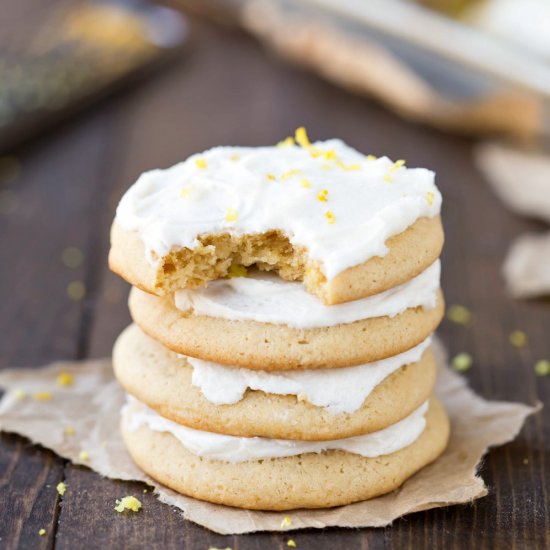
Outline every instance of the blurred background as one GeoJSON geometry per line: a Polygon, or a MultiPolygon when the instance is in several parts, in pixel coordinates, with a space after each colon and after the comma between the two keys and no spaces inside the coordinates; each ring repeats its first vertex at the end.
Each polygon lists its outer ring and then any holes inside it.
{"type": "MultiPolygon", "coordinates": [[[[0,367],[110,355],[113,340],[129,321],[126,300],[129,286],[107,270],[109,230],[118,200],[143,170],[169,166],[213,145],[272,145],[304,124],[312,140],[338,137],[366,154],[383,155],[435,170],[444,197],[443,218],[447,237],[443,259],[443,283],[449,308],[439,333],[473,387],[487,398],[533,402],[550,400],[550,304],[550,171],[548,102],[550,95],[550,1],[542,0],[175,0],[163,4],[150,1],[2,0],[0,35],[0,367]]],[[[544,480],[550,434],[547,410],[528,422],[521,438],[487,456],[482,474],[491,488],[490,495],[471,506],[420,514],[392,525],[391,537],[424,536],[426,523],[463,542],[488,536],[488,547],[509,547],[509,536],[518,547],[543,547],[545,509],[548,505],[544,480]]],[[[82,522],[77,510],[105,509],[106,498],[118,498],[116,483],[67,464],[44,450],[22,445],[19,438],[2,434],[0,448],[0,481],[12,487],[10,504],[13,510],[33,510],[22,532],[34,538],[42,518],[54,514],[61,533],[92,541],[99,529],[113,544],[141,525],[144,545],[149,540],[153,511],[163,512],[153,495],[142,495],[148,512],[127,522],[82,522]],[[58,511],[54,500],[31,495],[31,479],[46,479],[55,468],[65,468],[79,506],[64,506],[58,511]],[[1,480],[2,463],[10,478],[1,480]]],[[[184,520],[175,514],[163,517],[163,527],[178,534],[184,520]]]]}

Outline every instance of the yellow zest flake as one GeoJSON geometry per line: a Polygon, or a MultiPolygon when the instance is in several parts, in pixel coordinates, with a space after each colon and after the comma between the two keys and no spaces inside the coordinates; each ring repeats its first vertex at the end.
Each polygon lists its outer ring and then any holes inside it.
{"type": "Polygon", "coordinates": [[[296,543],[293,539],[289,539],[287,542],[287,546],[290,547],[295,548],[297,547],[296,543]]]}
{"type": "Polygon", "coordinates": [[[46,534],[46,530],[42,528],[42,529],[39,530],[38,533],[40,536],[44,536],[46,534]]]}
{"type": "Polygon", "coordinates": [[[81,300],[85,297],[86,293],[86,288],[85,284],[81,281],[76,280],[71,282],[67,285],[66,291],[68,296],[71,300],[77,301],[81,300]]]}
{"type": "Polygon", "coordinates": [[[281,181],[285,181],[291,178],[291,177],[299,175],[302,171],[298,169],[292,169],[283,173],[280,177],[281,181]]]}
{"type": "Polygon", "coordinates": [[[324,189],[317,194],[317,199],[322,202],[327,202],[328,200],[328,190],[324,189]]]}
{"type": "Polygon", "coordinates": [[[306,129],[303,127],[299,127],[295,132],[295,138],[294,138],[297,144],[306,149],[308,149],[312,146],[307,135],[306,129]]]}
{"type": "Polygon", "coordinates": [[[64,496],[65,493],[67,488],[65,483],[63,482],[61,482],[57,484],[56,489],[58,493],[60,496],[64,496]]]}
{"type": "Polygon", "coordinates": [[[305,178],[303,179],[302,179],[300,183],[301,187],[306,188],[310,188],[311,186],[311,184],[309,180],[305,178]]]}
{"type": "Polygon", "coordinates": [[[88,461],[89,459],[89,453],[86,451],[81,451],[79,454],[79,459],[83,461],[88,461]]]}
{"type": "Polygon", "coordinates": [[[447,318],[451,321],[458,324],[467,325],[471,321],[472,315],[469,309],[462,305],[454,304],[449,307],[447,311],[447,318]]]}
{"type": "Polygon", "coordinates": [[[393,180],[394,175],[399,169],[405,165],[405,160],[397,160],[388,171],[384,177],[384,181],[388,182],[392,182],[393,180]]]}
{"type": "Polygon", "coordinates": [[[74,382],[74,378],[72,374],[67,372],[61,372],[57,377],[57,384],[60,386],[66,386],[64,387],[71,386],[74,382]]]}
{"type": "Polygon", "coordinates": [[[329,150],[325,151],[322,154],[323,157],[327,160],[333,160],[337,158],[337,156],[333,148],[329,150]]]}
{"type": "Polygon", "coordinates": [[[334,224],[336,219],[334,213],[331,211],[327,211],[325,214],[325,218],[326,218],[329,224],[334,224]]]}
{"type": "Polygon", "coordinates": [[[187,187],[185,187],[180,190],[180,197],[184,198],[188,198],[190,196],[191,192],[191,188],[187,187]]]}
{"type": "Polygon", "coordinates": [[[206,169],[208,164],[206,159],[202,157],[200,157],[195,159],[195,163],[199,169],[206,169]]]}
{"type": "Polygon", "coordinates": [[[288,147],[294,145],[295,143],[294,139],[292,137],[288,136],[288,137],[278,143],[277,146],[279,148],[288,147]]]}
{"type": "Polygon", "coordinates": [[[125,511],[125,510],[129,510],[134,512],[138,512],[142,508],[142,504],[136,497],[132,496],[126,496],[121,499],[116,499],[116,505],[114,509],[116,512],[121,513],[125,511]]]}
{"type": "Polygon", "coordinates": [[[435,196],[434,192],[427,192],[426,197],[426,199],[429,205],[431,206],[433,203],[434,198],[435,196]]]}
{"type": "Polygon", "coordinates": [[[232,548],[230,547],[220,548],[211,546],[207,549],[210,550],[232,550],[232,548]]]}
{"type": "Polygon", "coordinates": [[[337,164],[337,165],[345,171],[356,171],[361,169],[361,165],[359,164],[350,164],[346,165],[345,163],[338,159],[337,164]]]}
{"type": "Polygon", "coordinates": [[[235,222],[238,218],[238,214],[236,210],[231,208],[228,208],[226,212],[225,219],[226,221],[231,222],[235,222]]]}
{"type": "Polygon", "coordinates": [[[273,174],[269,173],[265,176],[271,181],[276,181],[276,177],[273,174]]]}
{"type": "Polygon", "coordinates": [[[515,347],[520,348],[524,347],[527,343],[527,336],[524,331],[519,330],[515,330],[510,334],[509,339],[511,344],[515,347]]]}
{"type": "Polygon", "coordinates": [[[82,263],[84,259],[84,255],[82,251],[77,247],[73,246],[69,246],[63,250],[62,254],[61,259],[63,263],[66,267],[74,269],[79,267],[82,263]]]}
{"type": "Polygon", "coordinates": [[[377,157],[374,155],[370,154],[365,158],[369,161],[372,161],[377,160],[377,157]]]}
{"type": "Polygon", "coordinates": [[[235,162],[236,161],[240,160],[240,155],[238,154],[233,154],[230,156],[230,160],[235,162]]]}
{"type": "Polygon", "coordinates": [[[64,430],[64,434],[68,436],[72,436],[75,434],[75,430],[74,427],[69,425],[70,426],[66,426],[64,430]]]}
{"type": "Polygon", "coordinates": [[[456,355],[452,360],[452,365],[453,369],[459,372],[463,372],[469,369],[473,362],[471,355],[465,352],[463,352],[456,355]]]}
{"type": "Polygon", "coordinates": [[[13,390],[13,394],[16,400],[22,400],[26,398],[27,394],[23,389],[18,388],[18,389],[13,390]]]}
{"type": "Polygon", "coordinates": [[[289,516],[285,516],[281,522],[280,527],[282,528],[286,528],[291,526],[292,524],[292,518],[289,516]]]}
{"type": "Polygon", "coordinates": [[[313,146],[309,140],[307,133],[304,127],[301,127],[296,130],[295,135],[295,140],[297,144],[308,151],[313,158],[316,158],[323,154],[320,150],[313,146]]]}
{"type": "Polygon", "coordinates": [[[232,264],[229,269],[227,275],[228,278],[231,278],[246,277],[248,272],[246,267],[242,265],[236,264],[232,264]]]}
{"type": "Polygon", "coordinates": [[[550,374],[550,361],[544,359],[536,362],[534,366],[534,369],[537,376],[546,376],[550,374]]]}
{"type": "Polygon", "coordinates": [[[53,395],[51,392],[45,391],[41,391],[43,392],[38,392],[33,395],[34,399],[38,401],[49,401],[53,399],[53,395]]]}

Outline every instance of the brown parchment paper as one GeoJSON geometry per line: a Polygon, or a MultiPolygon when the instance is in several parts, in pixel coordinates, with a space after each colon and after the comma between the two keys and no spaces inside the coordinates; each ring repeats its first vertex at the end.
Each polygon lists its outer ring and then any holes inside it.
{"type": "MultiPolygon", "coordinates": [[[[510,210],[522,215],[535,218],[550,223],[550,155],[538,151],[515,147],[509,144],[489,142],[478,145],[474,152],[476,163],[487,179],[495,193],[510,210]]],[[[521,298],[550,295],[550,232],[538,234],[524,234],[515,239],[510,248],[503,266],[503,273],[508,289],[513,296],[521,298]]]]}
{"type": "Polygon", "coordinates": [[[185,518],[221,534],[237,534],[258,531],[278,531],[309,527],[320,528],[327,526],[356,527],[370,527],[385,526],[404,514],[454,504],[469,502],[487,494],[484,482],[475,472],[488,447],[504,444],[517,435],[525,420],[536,408],[517,403],[486,401],[467,387],[464,379],[445,366],[444,352],[438,342],[436,348],[439,365],[437,393],[446,406],[452,420],[452,433],[448,449],[438,460],[411,478],[398,491],[369,501],[326,510],[300,510],[282,513],[247,511],[210,504],[176,494],[147,477],[132,462],[123,445],[118,429],[120,409],[125,399],[124,393],[113,378],[110,359],[55,363],[41,369],[13,369],[0,372],[0,386],[7,391],[0,402],[0,430],[18,433],[76,463],[84,465],[107,477],[126,480],[142,480],[153,486],[159,499],[181,509],[185,518]],[[59,386],[55,380],[61,371],[73,374],[75,383],[68,387],[59,386]],[[52,400],[38,401],[32,396],[38,392],[51,392],[52,400]],[[284,516],[291,516],[291,526],[281,527],[284,516]],[[78,457],[81,451],[89,452],[89,459],[83,460],[78,457]],[[68,425],[74,429],[74,436],[63,433],[68,425]]]}

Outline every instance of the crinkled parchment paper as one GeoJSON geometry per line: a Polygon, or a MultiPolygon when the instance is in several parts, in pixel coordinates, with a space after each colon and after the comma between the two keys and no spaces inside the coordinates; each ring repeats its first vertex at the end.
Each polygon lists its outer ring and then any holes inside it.
{"type": "Polygon", "coordinates": [[[142,480],[154,487],[160,501],[179,507],[187,519],[225,535],[267,530],[273,531],[326,526],[357,527],[385,526],[404,514],[454,504],[469,502],[488,493],[483,480],[476,475],[478,464],[489,447],[504,444],[517,435],[527,417],[537,409],[522,404],[484,400],[467,387],[464,379],[446,368],[443,350],[438,347],[440,369],[436,392],[446,406],[452,421],[452,433],[448,449],[438,460],[409,479],[398,491],[368,501],[326,510],[299,510],[288,513],[247,511],[211,504],[182,496],[160,485],[141,472],[132,462],[123,445],[118,429],[120,409],[125,399],[124,393],[113,377],[110,359],[56,363],[41,369],[13,369],[0,372],[0,386],[7,390],[0,403],[0,427],[2,431],[18,433],[76,463],[84,465],[107,477],[126,480],[142,480]],[[74,375],[74,383],[66,387],[57,384],[57,377],[61,372],[74,375]],[[52,398],[43,402],[32,397],[38,392],[51,392],[52,398]],[[289,527],[281,527],[282,518],[289,514],[293,520],[289,527]],[[83,450],[90,456],[85,461],[78,457],[83,450]],[[74,431],[74,435],[66,435],[65,430],[69,425],[74,431]]]}

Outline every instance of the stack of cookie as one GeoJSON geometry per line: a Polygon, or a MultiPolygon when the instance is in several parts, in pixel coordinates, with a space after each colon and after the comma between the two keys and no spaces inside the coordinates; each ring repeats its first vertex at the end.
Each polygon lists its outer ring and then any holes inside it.
{"type": "Polygon", "coordinates": [[[133,324],[121,334],[114,348],[114,369],[129,397],[122,413],[122,434],[132,458],[151,477],[185,495],[236,507],[270,510],[329,507],[368,499],[392,490],[444,451],[450,428],[444,409],[432,394],[437,371],[429,342],[443,315],[439,257],[444,240],[439,214],[442,200],[429,170],[407,168],[404,162],[362,155],[339,140],[310,143],[303,128],[295,136],[273,147],[217,147],[169,168],[144,173],[121,200],[112,229],[110,267],[134,286],[129,297],[133,324]]]}

